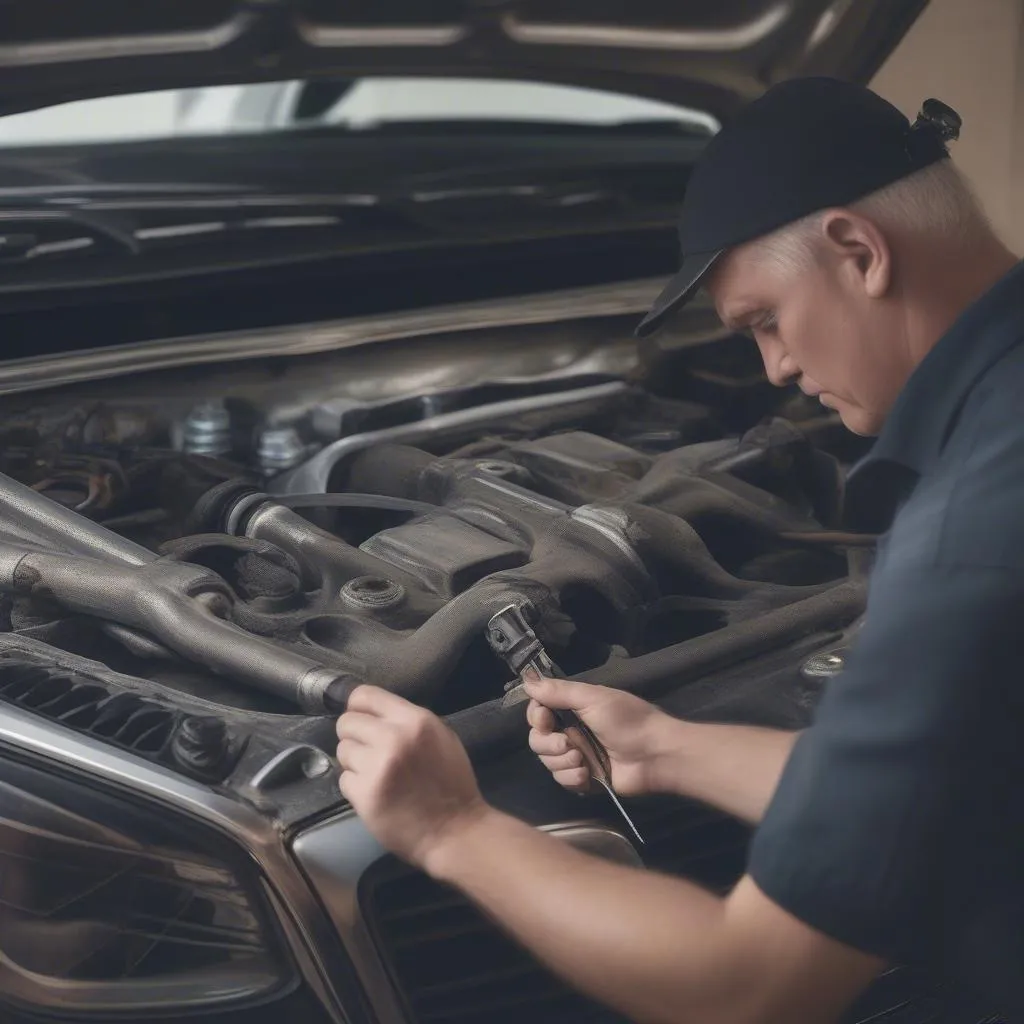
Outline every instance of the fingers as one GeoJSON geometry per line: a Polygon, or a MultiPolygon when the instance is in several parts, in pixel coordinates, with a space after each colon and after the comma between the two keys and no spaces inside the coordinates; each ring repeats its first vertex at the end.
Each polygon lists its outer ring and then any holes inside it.
{"type": "Polygon", "coordinates": [[[336,734],[340,742],[344,740],[351,744],[371,745],[383,739],[383,733],[374,730],[387,722],[393,725],[408,724],[420,714],[420,709],[410,702],[384,689],[364,684],[353,690],[347,703],[347,710],[336,721],[336,734]]]}
{"type": "Polygon", "coordinates": [[[368,765],[368,758],[372,757],[372,750],[365,745],[345,740],[339,743],[336,753],[338,763],[343,772],[353,772],[357,773],[368,765]]]}
{"type": "Polygon", "coordinates": [[[553,778],[566,789],[578,793],[588,793],[591,787],[591,778],[589,770],[585,768],[573,768],[554,773],[553,778]]]}
{"type": "Polygon", "coordinates": [[[352,771],[343,769],[338,781],[338,786],[343,798],[351,804],[353,801],[353,775],[352,771]]]}
{"type": "Polygon", "coordinates": [[[405,699],[382,688],[366,684],[355,687],[349,696],[346,707],[347,712],[355,712],[382,717],[404,718],[416,711],[418,707],[405,699]]]}
{"type": "Polygon", "coordinates": [[[529,737],[529,744],[547,770],[551,772],[556,781],[569,789],[580,792],[588,792],[591,782],[591,777],[581,751],[572,746],[565,734],[561,732],[545,733],[533,728],[529,737]]]}
{"type": "Polygon", "coordinates": [[[533,700],[548,708],[569,709],[583,712],[600,695],[607,692],[606,688],[576,681],[548,679],[526,681],[524,685],[526,691],[533,700]]]}
{"type": "Polygon", "coordinates": [[[378,717],[360,712],[348,711],[337,720],[336,733],[339,741],[350,741],[367,745],[373,743],[375,738],[379,738],[381,731],[385,726],[384,720],[378,717]]]}
{"type": "Polygon", "coordinates": [[[582,753],[578,750],[572,749],[566,753],[555,756],[541,756],[540,760],[549,771],[556,775],[560,772],[586,766],[582,753]]]}
{"type": "Polygon", "coordinates": [[[382,719],[361,713],[347,712],[338,721],[337,726],[338,744],[336,754],[339,765],[343,771],[359,772],[360,768],[368,765],[375,752],[387,743],[388,734],[394,730],[382,719]]]}
{"type": "Polygon", "coordinates": [[[336,726],[338,741],[336,757],[343,772],[357,773],[371,766],[381,753],[393,746],[401,727],[397,727],[393,718],[386,718],[363,712],[349,710],[339,717],[336,726]]]}
{"type": "Polygon", "coordinates": [[[541,756],[555,756],[564,754],[572,748],[565,734],[561,732],[544,733],[537,730],[531,730],[529,737],[529,745],[532,751],[541,756]]]}
{"type": "Polygon", "coordinates": [[[527,720],[534,730],[543,733],[551,733],[555,731],[556,725],[553,713],[546,707],[531,699],[527,709],[527,720]]]}
{"type": "Polygon", "coordinates": [[[551,711],[532,700],[527,711],[528,720],[533,727],[529,735],[529,745],[532,751],[539,756],[542,763],[563,786],[579,791],[586,791],[590,784],[590,774],[581,751],[573,746],[564,732],[555,731],[555,721],[551,711]]]}

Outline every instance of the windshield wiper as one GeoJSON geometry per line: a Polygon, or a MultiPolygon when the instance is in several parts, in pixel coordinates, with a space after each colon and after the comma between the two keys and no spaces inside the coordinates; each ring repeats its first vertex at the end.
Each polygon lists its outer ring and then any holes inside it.
{"type": "Polygon", "coordinates": [[[129,226],[125,225],[120,218],[100,215],[81,209],[41,209],[29,207],[25,209],[0,209],[0,263],[22,262],[44,256],[94,249],[117,250],[135,256],[141,251],[141,245],[129,226]]]}
{"type": "Polygon", "coordinates": [[[633,136],[672,137],[688,140],[710,139],[713,133],[708,126],[667,118],[636,120],[608,123],[563,122],[546,120],[480,119],[392,119],[356,124],[343,121],[316,125],[295,129],[303,132],[396,135],[420,134],[443,135],[457,134],[462,135],[558,136],[575,135],[602,136],[625,134],[633,136]]]}

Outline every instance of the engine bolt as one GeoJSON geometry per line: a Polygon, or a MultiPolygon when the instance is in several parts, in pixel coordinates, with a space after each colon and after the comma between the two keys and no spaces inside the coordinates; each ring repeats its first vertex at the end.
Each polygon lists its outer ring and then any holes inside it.
{"type": "Polygon", "coordinates": [[[400,584],[384,578],[365,576],[352,579],[341,588],[341,596],[347,603],[359,608],[381,610],[395,606],[405,599],[405,588],[400,584]]]}
{"type": "Polygon", "coordinates": [[[228,752],[228,738],[226,725],[221,719],[210,716],[189,716],[182,721],[172,741],[171,752],[176,762],[184,769],[203,775],[214,775],[226,759],[228,752]]]}
{"type": "Polygon", "coordinates": [[[224,456],[232,450],[231,421],[229,412],[221,402],[205,402],[192,409],[183,425],[182,436],[182,449],[186,454],[213,456],[224,456]]]}
{"type": "Polygon", "coordinates": [[[260,432],[257,444],[257,460],[265,473],[272,474],[293,468],[302,462],[306,454],[306,448],[297,430],[289,425],[282,427],[266,427],[260,432]]]}
{"type": "Polygon", "coordinates": [[[845,649],[842,648],[817,654],[808,659],[801,668],[801,673],[806,680],[820,681],[833,678],[841,674],[845,666],[845,649]]]}

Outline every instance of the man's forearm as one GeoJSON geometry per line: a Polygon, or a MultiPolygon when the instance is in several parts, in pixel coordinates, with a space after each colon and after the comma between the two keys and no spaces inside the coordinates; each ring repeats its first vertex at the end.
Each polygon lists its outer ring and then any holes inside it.
{"type": "Polygon", "coordinates": [[[704,802],[751,824],[757,824],[762,820],[799,733],[750,726],[696,723],[670,719],[659,742],[660,751],[652,767],[652,785],[657,791],[676,793],[704,802]]]}
{"type": "Polygon", "coordinates": [[[639,1024],[770,1024],[798,1019],[804,1024],[831,1022],[874,973],[871,964],[852,971],[825,958],[794,985],[793,968],[802,961],[800,942],[788,929],[800,926],[778,916],[760,917],[750,908],[768,904],[748,879],[725,901],[684,880],[600,860],[499,812],[490,809],[443,842],[425,861],[424,868],[437,879],[460,889],[545,964],[582,992],[613,1007],[639,1024]]]}
{"type": "Polygon", "coordinates": [[[712,981],[707,970],[709,945],[723,916],[723,901],[690,884],[596,859],[496,811],[441,848],[426,865],[430,873],[465,892],[547,965],[591,997],[614,1006],[637,1022],[704,1021],[721,1018],[709,1013],[705,994],[712,981]],[[687,989],[688,1014],[682,1011],[679,994],[687,989]]]}

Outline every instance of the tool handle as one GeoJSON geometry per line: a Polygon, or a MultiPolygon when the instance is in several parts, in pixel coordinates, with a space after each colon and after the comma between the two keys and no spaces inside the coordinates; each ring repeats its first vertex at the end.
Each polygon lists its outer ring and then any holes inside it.
{"type": "MultiPolygon", "coordinates": [[[[589,770],[596,781],[607,786],[611,786],[611,765],[610,758],[605,747],[590,728],[574,710],[549,708],[554,716],[557,729],[566,735],[571,745],[580,751],[589,770]]],[[[545,667],[550,678],[563,679],[567,678],[558,666],[548,656],[545,667]]],[[[529,667],[539,675],[540,667],[535,663],[529,667]]]]}
{"type": "Polygon", "coordinates": [[[596,781],[611,785],[611,762],[606,749],[597,737],[575,711],[563,709],[551,709],[559,730],[565,734],[570,744],[580,751],[589,770],[596,781]]]}

